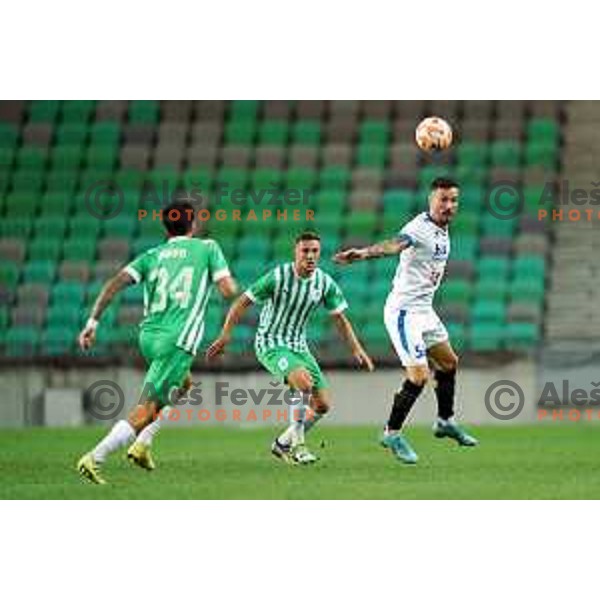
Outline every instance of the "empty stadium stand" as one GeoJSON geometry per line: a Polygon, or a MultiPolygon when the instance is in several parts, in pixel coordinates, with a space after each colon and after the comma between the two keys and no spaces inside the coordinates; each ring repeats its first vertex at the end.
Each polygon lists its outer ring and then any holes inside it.
{"type": "MultiPolygon", "coordinates": [[[[454,175],[462,185],[461,209],[452,229],[452,255],[437,303],[455,344],[462,350],[481,353],[495,350],[530,351],[537,347],[543,334],[546,282],[549,271],[552,227],[536,218],[536,199],[542,186],[560,171],[565,102],[515,101],[12,101],[0,102],[0,332],[3,355],[14,358],[78,356],[75,337],[104,278],[136,254],[162,240],[161,225],[154,220],[137,218],[144,190],[167,182],[170,188],[200,186],[211,210],[218,185],[253,190],[266,188],[310,190],[309,207],[315,211],[315,227],[323,236],[324,267],[337,276],[351,304],[350,313],[374,355],[390,355],[391,350],[382,322],[382,307],[397,262],[392,259],[358,264],[346,269],[337,268],[328,260],[335,249],[352,244],[366,243],[393,235],[407,219],[425,209],[428,184],[438,175],[454,175]],[[435,113],[449,120],[456,133],[452,150],[434,158],[422,154],[412,140],[418,119],[435,113]],[[516,180],[524,187],[525,210],[517,219],[499,220],[486,211],[484,197],[491,184],[505,180],[516,180]],[[98,182],[111,182],[123,192],[123,208],[117,216],[107,219],[91,217],[85,193],[98,182]]],[[[240,206],[226,193],[218,207],[241,210],[242,220],[207,221],[203,234],[217,238],[242,284],[248,284],[271,264],[290,257],[293,233],[311,223],[245,219],[252,205],[240,206]]],[[[142,290],[132,286],[107,313],[94,356],[113,358],[129,355],[142,309],[142,290]]],[[[310,327],[323,359],[339,357],[339,347],[324,315],[310,327]]],[[[250,354],[255,316],[240,327],[233,349],[234,356],[250,354]]],[[[207,312],[206,342],[218,333],[225,306],[215,298],[207,312]]],[[[97,208],[109,215],[114,206],[107,204],[97,208]]],[[[563,237],[578,238],[580,230],[563,237]]]]}

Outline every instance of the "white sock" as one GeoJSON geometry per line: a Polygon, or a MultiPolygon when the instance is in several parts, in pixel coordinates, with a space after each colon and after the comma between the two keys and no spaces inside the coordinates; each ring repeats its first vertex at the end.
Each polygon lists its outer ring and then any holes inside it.
{"type": "Polygon", "coordinates": [[[92,455],[97,463],[102,463],[110,453],[114,452],[132,441],[135,436],[135,432],[133,428],[127,420],[119,420],[110,431],[92,451],[92,455]]]}
{"type": "Polygon", "coordinates": [[[158,414],[155,420],[144,428],[137,436],[136,441],[146,446],[151,446],[154,435],[156,435],[162,426],[170,410],[170,406],[167,406],[158,414]]]}
{"type": "Polygon", "coordinates": [[[289,427],[279,436],[278,441],[283,445],[287,445],[294,446],[300,444],[304,444],[305,423],[304,419],[305,415],[305,406],[301,404],[297,406],[290,406],[290,417],[292,421],[289,427]]]}

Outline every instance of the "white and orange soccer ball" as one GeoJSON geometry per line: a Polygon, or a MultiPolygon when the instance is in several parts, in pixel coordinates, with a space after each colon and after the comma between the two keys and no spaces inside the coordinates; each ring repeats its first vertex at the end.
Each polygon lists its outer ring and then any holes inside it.
{"type": "Polygon", "coordinates": [[[432,116],[424,119],[418,124],[415,133],[416,142],[420,149],[426,152],[430,152],[436,150],[446,150],[451,146],[453,137],[452,129],[446,120],[436,116],[432,116]]]}

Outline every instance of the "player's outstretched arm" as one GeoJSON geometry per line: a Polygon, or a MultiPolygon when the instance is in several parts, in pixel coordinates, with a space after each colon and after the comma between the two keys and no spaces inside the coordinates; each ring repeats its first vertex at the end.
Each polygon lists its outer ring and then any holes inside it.
{"type": "Polygon", "coordinates": [[[217,281],[216,285],[221,295],[226,299],[231,299],[238,295],[238,285],[235,279],[231,276],[225,276],[217,281]]]}
{"type": "Polygon", "coordinates": [[[336,253],[333,258],[334,262],[343,265],[350,264],[357,261],[372,259],[395,255],[400,253],[411,245],[411,241],[404,237],[400,237],[395,239],[385,240],[379,243],[369,246],[361,248],[351,248],[347,250],[336,253]]]}
{"type": "Polygon", "coordinates": [[[122,270],[106,282],[99,294],[94,304],[89,318],[78,339],[81,349],[85,351],[92,347],[95,341],[96,330],[101,316],[114,297],[122,288],[135,282],[132,276],[124,270],[122,270]]]}
{"type": "Polygon", "coordinates": [[[359,365],[365,367],[370,371],[374,371],[374,365],[371,359],[362,346],[355,333],[350,321],[343,312],[338,313],[333,313],[332,317],[339,332],[341,337],[350,348],[353,355],[356,359],[359,365]]]}
{"type": "Polygon", "coordinates": [[[224,352],[225,348],[231,339],[233,330],[253,301],[247,295],[243,294],[235,301],[228,312],[219,337],[210,345],[206,352],[206,359],[209,360],[213,359],[224,352]]]}

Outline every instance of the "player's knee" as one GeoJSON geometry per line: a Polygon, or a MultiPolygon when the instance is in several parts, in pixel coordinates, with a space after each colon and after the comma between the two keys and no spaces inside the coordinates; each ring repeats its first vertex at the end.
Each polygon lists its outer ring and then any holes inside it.
{"type": "Polygon", "coordinates": [[[147,406],[138,405],[129,412],[128,421],[137,434],[138,433],[154,420],[154,415],[151,409],[147,406]]]}
{"type": "Polygon", "coordinates": [[[415,369],[407,373],[407,379],[416,386],[423,387],[425,386],[429,378],[429,374],[428,369],[415,369]]]}
{"type": "Polygon", "coordinates": [[[313,403],[313,407],[314,411],[320,415],[324,415],[330,411],[331,407],[330,401],[325,398],[315,397],[313,403]]]}
{"type": "Polygon", "coordinates": [[[311,377],[307,370],[300,369],[295,371],[288,376],[288,381],[292,388],[300,391],[306,393],[310,392],[313,386],[313,382],[311,377]]]}
{"type": "Polygon", "coordinates": [[[444,360],[440,365],[440,370],[447,373],[455,372],[458,368],[459,360],[457,355],[453,354],[444,359],[444,360]]]}

